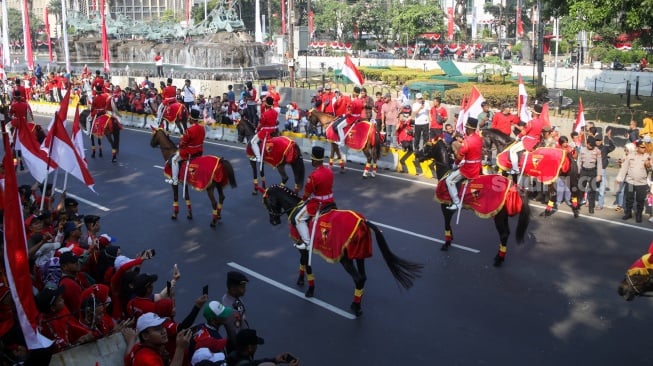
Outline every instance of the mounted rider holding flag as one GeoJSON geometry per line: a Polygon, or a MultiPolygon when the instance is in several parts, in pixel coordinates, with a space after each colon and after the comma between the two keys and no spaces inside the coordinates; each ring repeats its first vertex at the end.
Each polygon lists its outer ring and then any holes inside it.
{"type": "Polygon", "coordinates": [[[203,145],[205,137],[205,128],[197,122],[199,121],[201,114],[199,107],[193,106],[190,112],[189,122],[190,124],[185,134],[181,137],[178,151],[170,158],[171,170],[171,178],[166,180],[167,183],[174,185],[178,185],[179,171],[179,166],[182,161],[188,161],[203,154],[203,145]]]}
{"type": "Polygon", "coordinates": [[[517,137],[519,141],[518,141],[509,148],[510,159],[512,164],[512,169],[510,174],[519,174],[520,170],[518,160],[518,153],[525,150],[532,151],[540,145],[543,127],[547,124],[545,120],[540,117],[542,110],[542,104],[535,104],[531,112],[536,116],[523,127],[517,137]]]}
{"type": "MultiPolygon", "coordinates": [[[[266,110],[262,114],[257,128],[257,132],[251,140],[250,143],[253,151],[256,157],[256,161],[258,162],[262,161],[261,153],[261,149],[259,146],[259,142],[265,143],[266,140],[274,136],[276,132],[278,123],[278,112],[273,108],[274,100],[272,97],[265,97],[266,110]]],[[[266,149],[264,145],[262,149],[266,149]]]]}

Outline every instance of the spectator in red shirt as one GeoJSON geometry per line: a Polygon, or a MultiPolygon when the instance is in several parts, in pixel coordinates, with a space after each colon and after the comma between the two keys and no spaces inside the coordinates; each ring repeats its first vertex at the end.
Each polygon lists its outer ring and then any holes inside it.
{"type": "Polygon", "coordinates": [[[65,289],[62,295],[65,305],[70,312],[75,314],[80,310],[82,298],[82,292],[93,284],[91,279],[84,273],[80,271],[79,257],[75,255],[70,251],[66,251],[59,257],[59,261],[61,268],[62,276],[59,282],[59,285],[64,287],[65,289]]]}
{"type": "Polygon", "coordinates": [[[93,335],[81,325],[77,319],[69,312],[65,305],[62,295],[64,291],[64,287],[59,287],[55,289],[45,287],[36,297],[36,304],[38,309],[41,313],[38,320],[38,327],[41,334],[46,337],[54,341],[54,350],[61,351],[76,343],[83,343],[93,340],[93,335]]]}
{"type": "MultiPolygon", "coordinates": [[[[125,366],[163,366],[167,364],[164,360],[164,354],[166,354],[164,346],[168,342],[167,335],[164,326],[165,319],[153,313],[146,313],[137,320],[136,331],[138,335],[139,343],[134,345],[125,357],[125,366]]],[[[190,330],[187,329],[180,332],[177,336],[176,341],[177,345],[174,354],[168,366],[182,366],[184,362],[184,357],[185,351],[188,347],[191,334],[190,330]]]]}
{"type": "Polygon", "coordinates": [[[495,113],[491,123],[492,128],[500,131],[509,137],[511,135],[511,131],[512,125],[518,125],[520,121],[518,116],[511,114],[511,110],[510,104],[506,103],[502,105],[502,109],[501,113],[495,113]]]}

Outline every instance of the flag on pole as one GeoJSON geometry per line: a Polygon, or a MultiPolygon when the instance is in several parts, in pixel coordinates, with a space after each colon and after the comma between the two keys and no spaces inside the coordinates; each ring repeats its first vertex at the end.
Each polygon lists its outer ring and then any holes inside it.
{"type": "Polygon", "coordinates": [[[32,41],[30,29],[30,22],[29,17],[27,0],[22,0],[22,13],[23,21],[25,53],[25,60],[27,64],[28,70],[33,71],[34,69],[34,62],[32,46],[32,41]]]}
{"type": "Polygon", "coordinates": [[[80,155],[70,137],[67,133],[63,123],[66,117],[68,108],[68,103],[70,95],[70,90],[69,88],[55,117],[55,121],[46,138],[44,144],[50,152],[50,158],[58,164],[58,166],[88,186],[90,190],[94,192],[94,181],[87,167],[86,163],[80,155]]]}
{"type": "Polygon", "coordinates": [[[585,120],[583,106],[581,97],[579,97],[579,106],[578,113],[574,126],[574,131],[580,134],[583,130],[585,126],[585,120]]]}
{"type": "Polygon", "coordinates": [[[2,58],[1,63],[4,65],[11,65],[10,50],[10,43],[8,35],[9,34],[8,29],[8,14],[6,1],[1,1],[2,15],[2,35],[3,33],[2,42],[2,58]]]}
{"type": "Polygon", "coordinates": [[[472,86],[472,90],[470,96],[468,100],[465,108],[461,111],[459,115],[459,119],[456,126],[456,130],[464,134],[464,125],[469,117],[477,118],[478,116],[483,110],[481,105],[485,100],[484,98],[476,86],[472,86]]]}
{"type": "Polygon", "coordinates": [[[461,102],[461,108],[458,114],[458,117],[455,130],[458,131],[464,131],[465,117],[465,112],[467,105],[467,97],[465,94],[461,102]]]}
{"type": "Polygon", "coordinates": [[[44,10],[44,17],[45,31],[47,39],[48,48],[49,54],[49,61],[52,62],[53,60],[52,46],[51,42],[50,33],[49,16],[47,7],[45,7],[44,10]]]}
{"type": "Polygon", "coordinates": [[[86,166],[88,166],[85,156],[83,138],[82,130],[81,129],[80,120],[79,105],[77,105],[74,119],[72,129],[71,138],[74,146],[80,156],[85,163],[86,166]]]}
{"type": "MultiPolygon", "coordinates": [[[[4,228],[3,232],[4,238],[4,264],[8,283],[16,309],[16,314],[23,333],[27,348],[31,350],[49,347],[53,342],[41,335],[37,329],[38,311],[34,299],[31,275],[28,256],[24,224],[16,174],[14,169],[5,169],[5,175],[3,191],[4,195],[4,228]]],[[[13,166],[13,156],[10,145],[8,135],[5,131],[5,126],[3,122],[2,126],[4,149],[3,166],[8,167],[13,166]]]]}
{"type": "Polygon", "coordinates": [[[542,111],[540,115],[540,118],[545,122],[545,126],[551,126],[549,111],[549,103],[544,103],[542,106],[542,111]]]}
{"type": "Polygon", "coordinates": [[[454,32],[454,8],[452,7],[448,7],[447,10],[447,37],[449,41],[453,40],[454,32]]]}
{"type": "Polygon", "coordinates": [[[518,88],[518,115],[521,121],[528,122],[532,120],[532,116],[528,108],[528,95],[525,88],[521,74],[518,74],[518,79],[519,83],[518,88]]]}
{"type": "Polygon", "coordinates": [[[48,173],[54,171],[57,167],[56,163],[50,160],[48,157],[47,151],[42,149],[33,133],[30,132],[25,121],[21,121],[17,128],[15,144],[15,149],[21,151],[21,158],[29,171],[36,181],[40,182],[44,181],[48,173]]]}
{"type": "Polygon", "coordinates": [[[342,70],[342,75],[346,77],[353,83],[356,85],[361,86],[364,84],[364,79],[362,74],[357,68],[347,53],[345,53],[345,59],[344,64],[342,70]]]}
{"type": "Polygon", "coordinates": [[[523,26],[523,24],[521,16],[521,8],[518,3],[516,9],[517,27],[516,31],[517,37],[521,37],[524,33],[523,26]]]}
{"type": "Polygon", "coordinates": [[[101,29],[102,52],[103,62],[103,69],[106,74],[110,71],[110,56],[108,43],[107,28],[106,30],[105,0],[100,0],[101,29]]]}

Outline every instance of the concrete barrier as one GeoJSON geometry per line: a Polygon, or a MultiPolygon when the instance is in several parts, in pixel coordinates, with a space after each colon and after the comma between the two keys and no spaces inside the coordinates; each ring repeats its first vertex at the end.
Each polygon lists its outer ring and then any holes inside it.
{"type": "Polygon", "coordinates": [[[95,342],[84,344],[56,354],[51,358],[50,366],[107,366],[120,365],[124,364],[124,357],[126,350],[126,344],[124,338],[121,333],[117,333],[110,336],[96,340],[95,342]]]}

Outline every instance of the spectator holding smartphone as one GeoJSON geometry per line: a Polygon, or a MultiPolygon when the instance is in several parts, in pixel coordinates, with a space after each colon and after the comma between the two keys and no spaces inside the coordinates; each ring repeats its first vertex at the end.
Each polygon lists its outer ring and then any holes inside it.
{"type": "Polygon", "coordinates": [[[264,345],[264,339],[258,336],[256,330],[250,329],[243,329],[236,335],[236,350],[229,353],[227,357],[227,365],[248,366],[272,366],[278,364],[287,364],[293,366],[299,366],[299,359],[287,352],[279,354],[273,358],[253,359],[259,345],[264,345]]]}

